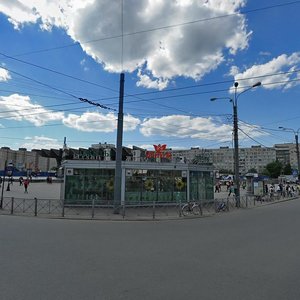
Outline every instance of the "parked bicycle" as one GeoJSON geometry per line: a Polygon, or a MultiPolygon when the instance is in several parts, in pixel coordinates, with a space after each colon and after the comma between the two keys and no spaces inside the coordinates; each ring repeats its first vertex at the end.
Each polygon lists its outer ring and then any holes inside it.
{"type": "Polygon", "coordinates": [[[183,215],[183,216],[196,215],[202,214],[201,213],[201,209],[198,203],[194,202],[189,202],[185,204],[181,207],[181,211],[183,215]]]}
{"type": "Polygon", "coordinates": [[[216,211],[219,212],[223,211],[223,212],[228,210],[227,202],[226,201],[222,201],[218,203],[216,207],[216,211]]]}

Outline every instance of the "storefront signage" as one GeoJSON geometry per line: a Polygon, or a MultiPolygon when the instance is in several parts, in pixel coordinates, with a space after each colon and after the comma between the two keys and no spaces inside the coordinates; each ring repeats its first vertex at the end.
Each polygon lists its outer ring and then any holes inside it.
{"type": "Polygon", "coordinates": [[[146,158],[164,158],[171,159],[172,157],[172,153],[166,150],[167,145],[165,144],[162,145],[160,144],[156,145],[153,145],[155,150],[156,151],[147,151],[146,154],[146,158]]]}
{"type": "Polygon", "coordinates": [[[90,160],[101,160],[101,157],[99,153],[99,150],[93,149],[79,149],[79,153],[74,155],[73,159],[90,160]]]}

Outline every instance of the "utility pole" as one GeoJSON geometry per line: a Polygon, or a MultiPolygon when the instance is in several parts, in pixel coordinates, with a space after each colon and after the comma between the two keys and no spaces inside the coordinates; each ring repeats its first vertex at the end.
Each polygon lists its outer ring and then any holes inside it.
{"type": "Polygon", "coordinates": [[[124,91],[124,87],[125,77],[124,73],[121,73],[120,76],[119,102],[118,120],[117,127],[117,132],[116,155],[116,164],[115,171],[114,194],[114,214],[119,214],[119,212],[121,201],[121,197],[122,175],[122,150],[123,128],[123,118],[124,116],[123,111],[124,91]]]}
{"type": "Polygon", "coordinates": [[[5,163],[3,177],[2,181],[1,194],[0,209],[4,208],[3,207],[3,196],[4,190],[5,178],[7,166],[7,160],[6,158],[5,163]]]}
{"type": "Polygon", "coordinates": [[[240,185],[239,164],[239,149],[238,128],[238,124],[237,105],[238,99],[240,95],[252,89],[261,85],[261,82],[258,82],[238,94],[237,90],[239,83],[235,81],[234,86],[235,90],[234,91],[234,98],[228,97],[214,97],[209,100],[214,101],[220,99],[228,99],[233,105],[233,122],[234,144],[234,176],[235,178],[234,183],[235,193],[236,207],[240,207],[240,185]]]}
{"type": "Polygon", "coordinates": [[[300,165],[299,150],[298,135],[299,128],[296,134],[295,133],[296,148],[297,159],[298,173],[298,181],[300,181],[300,165]]]}
{"type": "Polygon", "coordinates": [[[237,92],[238,82],[234,82],[235,91],[235,95],[233,103],[233,110],[234,140],[234,161],[235,181],[235,189],[236,207],[240,207],[240,184],[239,165],[239,154],[238,135],[238,125],[237,106],[237,92]]]}

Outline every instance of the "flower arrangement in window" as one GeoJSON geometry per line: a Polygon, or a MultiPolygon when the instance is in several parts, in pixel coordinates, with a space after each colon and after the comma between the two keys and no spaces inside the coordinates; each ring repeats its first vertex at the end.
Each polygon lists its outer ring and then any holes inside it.
{"type": "Polygon", "coordinates": [[[149,191],[154,189],[154,184],[152,179],[147,179],[144,184],[145,189],[149,191]]]}
{"type": "Polygon", "coordinates": [[[111,192],[114,190],[114,179],[113,178],[109,179],[106,183],[106,187],[110,193],[111,192]]]}
{"type": "Polygon", "coordinates": [[[185,186],[186,185],[181,178],[175,178],[175,185],[177,190],[182,190],[185,186]]]}

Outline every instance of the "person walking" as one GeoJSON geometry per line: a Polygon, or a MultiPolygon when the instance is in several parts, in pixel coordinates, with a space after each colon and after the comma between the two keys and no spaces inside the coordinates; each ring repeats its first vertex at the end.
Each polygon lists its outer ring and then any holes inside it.
{"type": "Polygon", "coordinates": [[[28,193],[29,180],[30,179],[26,178],[23,183],[25,191],[24,189],[24,193],[28,193]]]}

